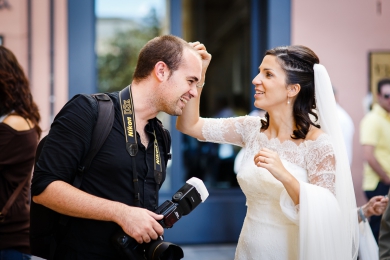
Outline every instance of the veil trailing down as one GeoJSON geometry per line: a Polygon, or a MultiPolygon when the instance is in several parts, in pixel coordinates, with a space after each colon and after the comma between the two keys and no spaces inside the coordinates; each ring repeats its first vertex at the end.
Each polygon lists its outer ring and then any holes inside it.
{"type": "MultiPolygon", "coordinates": [[[[356,202],[351,173],[346,148],[343,140],[341,128],[335,115],[337,114],[336,105],[331,83],[328,73],[324,66],[319,64],[314,64],[315,94],[317,110],[320,125],[322,130],[329,135],[333,146],[336,163],[336,182],[335,189],[336,197],[340,211],[340,218],[341,222],[334,223],[335,227],[324,227],[325,234],[320,235],[323,237],[330,236],[332,231],[340,232],[340,230],[343,230],[340,235],[337,247],[336,253],[339,254],[337,259],[357,259],[359,240],[359,234],[356,202]],[[336,229],[339,224],[341,229],[336,229]],[[345,254],[345,258],[339,257],[345,254]]],[[[318,257],[318,252],[311,252],[312,250],[316,251],[315,248],[301,248],[301,255],[307,253],[315,253],[318,257]]],[[[302,236],[306,232],[310,233],[310,230],[300,230],[302,236]]],[[[301,236],[301,243],[305,239],[310,239],[301,236]]],[[[301,226],[301,227],[313,228],[308,225],[301,226]]],[[[322,204],[316,207],[323,207],[326,205],[322,204]]],[[[301,212],[301,220],[305,213],[301,212]]],[[[316,259],[315,258],[308,257],[307,259],[316,259]]],[[[313,239],[320,239],[319,237],[313,239]]],[[[327,249],[331,250],[331,247],[327,249]]]]}

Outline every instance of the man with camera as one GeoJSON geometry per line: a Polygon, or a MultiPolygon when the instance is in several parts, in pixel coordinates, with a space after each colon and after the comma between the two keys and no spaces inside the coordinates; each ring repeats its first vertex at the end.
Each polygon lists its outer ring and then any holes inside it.
{"type": "Polygon", "coordinates": [[[160,127],[156,116],[161,111],[174,115],[180,115],[187,102],[198,95],[196,88],[203,86],[205,75],[211,56],[202,44],[194,46],[175,36],[165,35],[151,40],[141,50],[131,85],[118,92],[108,94],[113,103],[115,112],[113,125],[106,140],[94,158],[87,172],[84,173],[80,189],[73,187],[72,182],[76,174],[79,163],[88,152],[91,144],[91,137],[98,115],[97,103],[89,95],[78,95],[66,104],[56,117],[35,167],[31,190],[33,201],[60,213],[71,217],[66,225],[66,230],[55,250],[54,259],[119,259],[124,258],[111,242],[113,234],[121,229],[140,244],[155,240],[163,234],[163,227],[157,222],[164,217],[153,212],[158,206],[158,190],[165,179],[166,169],[165,160],[168,155],[164,149],[164,129],[160,127]],[[133,138],[136,145],[128,147],[128,138],[133,138]],[[161,169],[156,169],[156,163],[161,162],[161,169]]]}

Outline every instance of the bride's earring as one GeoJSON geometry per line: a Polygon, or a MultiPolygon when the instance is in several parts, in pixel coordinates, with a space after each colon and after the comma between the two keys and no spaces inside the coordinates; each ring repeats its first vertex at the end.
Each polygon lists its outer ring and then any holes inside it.
{"type": "Polygon", "coordinates": [[[290,104],[290,100],[288,96],[287,104],[290,104]]]}

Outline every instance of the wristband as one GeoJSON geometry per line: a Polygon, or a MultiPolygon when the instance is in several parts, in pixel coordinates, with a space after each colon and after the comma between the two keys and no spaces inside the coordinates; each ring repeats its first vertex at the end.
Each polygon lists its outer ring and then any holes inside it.
{"type": "Polygon", "coordinates": [[[366,222],[366,218],[362,209],[362,207],[360,207],[358,211],[359,216],[362,221],[365,222],[366,222]]]}

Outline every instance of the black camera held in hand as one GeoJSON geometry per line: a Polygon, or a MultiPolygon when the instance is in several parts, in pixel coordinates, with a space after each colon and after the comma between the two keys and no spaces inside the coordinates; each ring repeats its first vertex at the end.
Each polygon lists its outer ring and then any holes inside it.
{"type": "MultiPolygon", "coordinates": [[[[193,177],[186,182],[173,196],[171,201],[167,200],[156,209],[154,213],[164,215],[163,219],[158,221],[164,228],[170,228],[183,216],[188,214],[202,202],[206,200],[209,194],[204,184],[200,179],[193,177]]],[[[112,238],[114,245],[130,259],[135,260],[178,260],[183,258],[184,256],[182,249],[178,246],[172,243],[164,241],[162,235],[157,239],[145,244],[139,244],[122,230],[119,231],[112,238]]]]}

